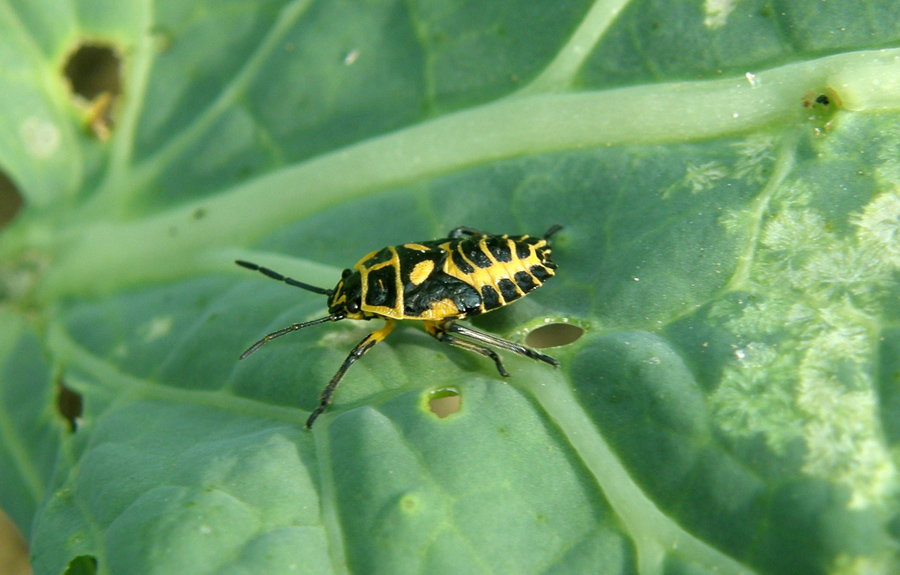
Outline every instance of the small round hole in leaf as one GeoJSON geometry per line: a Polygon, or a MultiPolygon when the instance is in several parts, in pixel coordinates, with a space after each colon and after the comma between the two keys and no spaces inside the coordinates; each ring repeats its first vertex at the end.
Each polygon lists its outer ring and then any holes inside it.
{"type": "Polygon", "coordinates": [[[12,181],[0,170],[0,226],[4,226],[15,218],[23,205],[23,200],[18,190],[12,181]]]}
{"type": "Polygon", "coordinates": [[[444,418],[459,411],[461,406],[461,396],[459,390],[455,388],[442,388],[431,392],[428,401],[430,411],[440,418],[444,418]]]}
{"type": "Polygon", "coordinates": [[[84,124],[102,141],[108,139],[115,121],[115,114],[118,97],[121,92],[121,58],[111,45],[86,41],[81,43],[70,55],[63,68],[63,73],[67,80],[75,97],[76,104],[85,110],[84,124]]]}
{"type": "Polygon", "coordinates": [[[60,414],[67,421],[70,432],[74,432],[77,430],[83,410],[83,402],[81,394],[78,393],[65,386],[63,383],[59,383],[57,395],[57,408],[60,414]]]}
{"type": "Polygon", "coordinates": [[[578,340],[584,333],[584,329],[576,325],[565,323],[552,323],[537,328],[530,332],[525,338],[525,342],[528,346],[539,349],[564,346],[572,343],[578,340]]]}
{"type": "Polygon", "coordinates": [[[120,60],[116,53],[110,45],[89,43],[82,43],[69,57],[64,67],[64,74],[69,81],[73,92],[88,101],[93,100],[100,95],[106,92],[114,94],[120,93],[120,60]]]}

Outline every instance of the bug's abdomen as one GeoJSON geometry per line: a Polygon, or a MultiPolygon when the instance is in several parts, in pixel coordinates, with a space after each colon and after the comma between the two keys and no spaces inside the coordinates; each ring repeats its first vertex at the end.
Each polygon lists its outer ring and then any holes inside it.
{"type": "Polygon", "coordinates": [[[482,301],[478,309],[469,311],[469,316],[484,313],[511,303],[539,287],[554,274],[556,266],[550,259],[551,250],[545,239],[526,236],[477,236],[448,242],[441,245],[451,254],[445,265],[445,272],[463,281],[478,291],[482,301]]]}

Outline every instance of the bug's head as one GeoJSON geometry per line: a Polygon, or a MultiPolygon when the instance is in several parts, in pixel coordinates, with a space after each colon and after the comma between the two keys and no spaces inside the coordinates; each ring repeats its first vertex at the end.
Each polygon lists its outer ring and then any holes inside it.
{"type": "Polygon", "coordinates": [[[362,286],[361,277],[359,272],[345,269],[342,274],[342,279],[338,282],[328,300],[328,305],[329,313],[333,315],[338,314],[350,319],[364,319],[365,317],[361,309],[362,301],[362,286]]]}

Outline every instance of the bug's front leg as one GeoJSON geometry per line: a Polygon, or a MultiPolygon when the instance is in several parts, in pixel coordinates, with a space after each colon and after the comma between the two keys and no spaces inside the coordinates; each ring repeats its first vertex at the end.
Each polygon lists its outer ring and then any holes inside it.
{"type": "Polygon", "coordinates": [[[395,319],[386,319],[384,327],[369,334],[356,346],[353,349],[344,361],[337,372],[333,377],[320,395],[320,403],[313,411],[307,420],[305,428],[310,429],[317,417],[323,413],[331,402],[336,389],[341,380],[352,364],[366,353],[379,342],[383,340],[392,330],[395,324],[395,319]]]}
{"type": "Polygon", "coordinates": [[[447,329],[452,325],[452,321],[443,322],[425,321],[425,330],[439,341],[488,357],[494,361],[499,372],[502,377],[509,377],[508,373],[505,369],[498,354],[489,348],[479,345],[469,341],[457,338],[447,333],[447,329]]]}

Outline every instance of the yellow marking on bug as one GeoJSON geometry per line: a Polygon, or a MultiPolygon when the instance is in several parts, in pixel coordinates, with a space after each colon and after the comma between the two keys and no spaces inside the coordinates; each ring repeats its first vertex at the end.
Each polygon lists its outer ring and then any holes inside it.
{"type": "Polygon", "coordinates": [[[424,313],[421,317],[428,319],[434,319],[441,320],[459,315],[460,311],[451,299],[442,299],[432,303],[430,309],[424,313]]]}
{"type": "Polygon", "coordinates": [[[374,251],[370,252],[358,260],[357,264],[354,267],[354,269],[361,267],[364,262],[371,258],[378,253],[379,249],[374,251]]]}
{"type": "MultiPolygon", "coordinates": [[[[525,271],[529,273],[536,282],[539,287],[542,284],[529,272],[527,262],[521,260],[517,255],[515,251],[515,244],[509,239],[507,245],[510,250],[511,258],[511,262],[501,262],[495,258],[486,244],[486,240],[482,240],[481,244],[482,250],[492,262],[491,270],[496,269],[501,269],[506,272],[503,274],[492,273],[491,275],[495,283],[504,278],[509,279],[515,283],[514,278],[515,274],[521,271],[525,271]]],[[[517,290],[524,295],[525,294],[517,285],[517,290]]]]}
{"type": "Polygon", "coordinates": [[[434,262],[431,260],[423,260],[415,265],[413,269],[410,273],[410,282],[417,286],[424,282],[427,279],[434,269],[434,262]]]}
{"type": "Polygon", "coordinates": [[[362,307],[363,311],[370,315],[373,314],[395,319],[404,319],[403,310],[403,305],[404,293],[399,271],[400,265],[398,253],[393,246],[389,246],[388,249],[391,254],[391,259],[365,268],[363,264],[367,258],[362,259],[354,266],[354,270],[360,272],[362,288],[362,307]],[[368,277],[370,272],[379,270],[386,267],[393,267],[395,270],[396,305],[394,307],[380,306],[375,306],[366,304],[367,288],[369,284],[368,277]]]}
{"type": "Polygon", "coordinates": [[[430,248],[427,247],[421,244],[413,243],[407,243],[409,244],[404,244],[403,247],[411,250],[422,251],[429,251],[430,248]]]}
{"type": "Polygon", "coordinates": [[[379,316],[384,318],[399,319],[397,320],[410,319],[402,314],[402,304],[396,307],[376,306],[364,304],[364,310],[368,316],[379,316]]]}
{"type": "Polygon", "coordinates": [[[435,322],[433,321],[427,320],[423,322],[426,332],[433,336],[437,334],[439,331],[435,322]]]}

